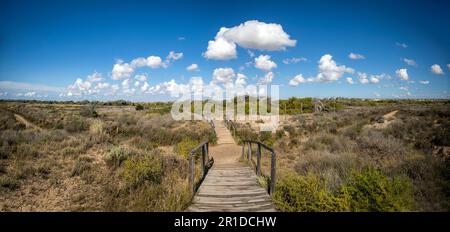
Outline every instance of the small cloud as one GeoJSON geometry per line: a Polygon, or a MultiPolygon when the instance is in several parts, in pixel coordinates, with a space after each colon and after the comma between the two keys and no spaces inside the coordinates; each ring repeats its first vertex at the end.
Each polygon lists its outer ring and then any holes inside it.
{"type": "Polygon", "coordinates": [[[267,73],[266,73],[264,77],[262,77],[259,81],[260,84],[266,84],[271,83],[274,77],[274,76],[273,72],[269,72],[267,73]]]}
{"type": "Polygon", "coordinates": [[[403,43],[396,42],[396,45],[399,47],[406,48],[409,46],[407,44],[403,43]]]}
{"type": "Polygon", "coordinates": [[[195,64],[195,63],[190,65],[185,69],[188,71],[198,71],[198,67],[199,68],[197,64],[195,64]]]}
{"type": "Polygon", "coordinates": [[[346,80],[346,82],[350,84],[354,84],[353,79],[351,77],[347,77],[346,80]]]}
{"type": "Polygon", "coordinates": [[[361,59],[365,59],[365,57],[363,55],[355,53],[350,53],[348,56],[349,58],[354,60],[361,59]]]}
{"type": "Polygon", "coordinates": [[[167,61],[175,60],[174,61],[181,59],[183,57],[183,53],[177,53],[173,51],[170,51],[169,55],[166,58],[167,61]]]}
{"type": "Polygon", "coordinates": [[[406,58],[404,58],[403,61],[408,65],[413,66],[417,66],[417,64],[414,60],[406,58]]]}
{"type": "Polygon", "coordinates": [[[289,58],[285,59],[282,61],[284,64],[297,63],[307,61],[307,59],[303,57],[298,57],[300,58],[294,57],[293,58],[289,58]]]}
{"type": "Polygon", "coordinates": [[[430,69],[432,73],[439,75],[443,75],[445,74],[442,69],[438,64],[433,64],[435,65],[432,65],[430,69]]]}
{"type": "Polygon", "coordinates": [[[139,81],[146,81],[147,79],[147,74],[145,73],[141,74],[139,74],[135,76],[135,79],[139,81]]]}
{"type": "Polygon", "coordinates": [[[250,51],[252,50],[247,50],[247,51],[249,55],[249,56],[253,58],[255,56],[254,52],[250,51]]]}
{"type": "Polygon", "coordinates": [[[266,72],[268,72],[272,70],[272,69],[277,67],[277,64],[271,60],[270,61],[271,57],[268,55],[260,55],[259,57],[255,58],[255,68],[257,68],[266,72]]]}
{"type": "Polygon", "coordinates": [[[429,81],[419,81],[420,84],[422,84],[426,85],[430,83],[429,81]]]}
{"type": "Polygon", "coordinates": [[[401,69],[396,70],[396,75],[402,80],[408,80],[409,78],[409,74],[408,76],[407,69],[405,68],[401,69]]]}
{"type": "Polygon", "coordinates": [[[448,64],[446,65],[449,70],[450,70],[450,64],[448,64]]]}
{"type": "Polygon", "coordinates": [[[23,95],[26,97],[34,97],[36,94],[36,92],[32,91],[34,92],[28,92],[23,95]]]}
{"type": "Polygon", "coordinates": [[[180,41],[183,41],[187,38],[183,37],[178,37],[179,42],[180,41]]]}

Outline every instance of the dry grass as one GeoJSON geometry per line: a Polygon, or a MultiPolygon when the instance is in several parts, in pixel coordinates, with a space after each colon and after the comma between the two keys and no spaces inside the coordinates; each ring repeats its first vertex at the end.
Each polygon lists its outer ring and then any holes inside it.
{"type": "Polygon", "coordinates": [[[202,122],[178,122],[163,114],[148,114],[145,110],[130,112],[127,107],[105,106],[97,107],[65,104],[17,103],[1,102],[0,107],[0,211],[179,211],[184,209],[190,201],[190,195],[187,186],[187,162],[185,158],[172,152],[161,152],[158,147],[176,146],[184,137],[190,137],[195,143],[208,139],[215,142],[215,136],[210,126],[202,122]],[[18,125],[13,113],[21,114],[26,120],[44,129],[26,128],[18,125]],[[109,157],[114,150],[120,158],[120,162],[113,162],[112,167],[109,157]]]}

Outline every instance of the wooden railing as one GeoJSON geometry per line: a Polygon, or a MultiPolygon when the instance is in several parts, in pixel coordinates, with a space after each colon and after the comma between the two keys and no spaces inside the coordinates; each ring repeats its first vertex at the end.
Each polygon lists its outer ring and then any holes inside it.
{"type": "Polygon", "coordinates": [[[275,191],[276,175],[276,155],[275,151],[271,148],[264,144],[259,141],[248,140],[244,140],[243,142],[242,140],[242,158],[244,159],[246,158],[256,166],[256,173],[258,176],[262,176],[261,169],[261,154],[262,156],[261,148],[265,149],[271,153],[271,168],[269,188],[268,191],[270,195],[275,191]],[[256,153],[257,157],[257,161],[255,165],[252,159],[252,144],[257,144],[257,151],[256,153]],[[245,148],[247,145],[247,153],[245,153],[245,148]]]}
{"type": "Polygon", "coordinates": [[[230,131],[233,137],[235,137],[237,132],[237,128],[235,122],[234,122],[231,120],[225,119],[225,121],[224,121],[226,126],[230,131]]]}
{"type": "Polygon", "coordinates": [[[189,185],[191,193],[193,194],[195,193],[197,188],[203,180],[207,173],[210,167],[213,165],[214,161],[213,159],[209,159],[209,141],[205,141],[199,145],[190,152],[189,159],[189,185]],[[200,150],[201,148],[200,166],[201,164],[201,175],[199,183],[195,183],[195,156],[200,150]]]}

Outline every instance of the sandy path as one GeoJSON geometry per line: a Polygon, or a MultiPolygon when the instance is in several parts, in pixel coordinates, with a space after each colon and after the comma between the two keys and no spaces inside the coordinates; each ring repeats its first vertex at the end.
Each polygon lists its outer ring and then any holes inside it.
{"type": "Polygon", "coordinates": [[[41,128],[33,123],[29,121],[22,116],[18,114],[14,114],[15,118],[18,122],[23,123],[26,127],[27,128],[31,128],[39,130],[41,130],[41,128]]]}
{"type": "Polygon", "coordinates": [[[240,156],[242,152],[242,148],[236,144],[229,130],[225,126],[223,121],[215,121],[215,130],[218,140],[216,145],[210,147],[210,156],[214,158],[215,165],[228,164],[237,163],[240,156]]]}

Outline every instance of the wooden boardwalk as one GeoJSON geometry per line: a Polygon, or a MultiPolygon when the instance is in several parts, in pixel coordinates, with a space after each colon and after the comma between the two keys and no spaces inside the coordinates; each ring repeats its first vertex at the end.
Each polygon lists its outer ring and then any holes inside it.
{"type": "Polygon", "coordinates": [[[228,129],[224,126],[222,122],[215,122],[215,128],[218,139],[218,145],[211,148],[211,156],[215,158],[215,163],[209,171],[194,197],[192,204],[186,211],[199,212],[205,212],[209,211],[220,212],[236,212],[240,211],[261,212],[272,212],[276,211],[271,199],[266,190],[258,184],[256,175],[253,169],[249,166],[238,161],[240,149],[235,143],[228,129]]]}

